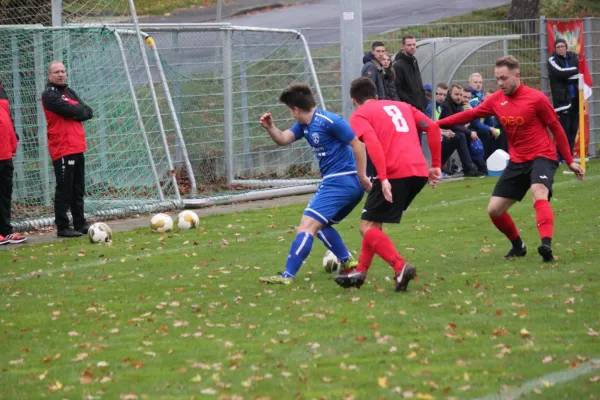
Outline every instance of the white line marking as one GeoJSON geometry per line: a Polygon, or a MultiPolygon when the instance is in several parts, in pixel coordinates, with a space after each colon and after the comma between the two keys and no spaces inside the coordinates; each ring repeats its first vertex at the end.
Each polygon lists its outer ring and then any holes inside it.
{"type": "Polygon", "coordinates": [[[515,389],[499,394],[491,394],[478,400],[497,400],[518,399],[537,388],[541,389],[558,384],[569,382],[581,376],[588,374],[597,369],[600,368],[600,359],[593,359],[589,362],[584,363],[575,368],[548,374],[542,377],[525,382],[520,388],[515,389]]]}

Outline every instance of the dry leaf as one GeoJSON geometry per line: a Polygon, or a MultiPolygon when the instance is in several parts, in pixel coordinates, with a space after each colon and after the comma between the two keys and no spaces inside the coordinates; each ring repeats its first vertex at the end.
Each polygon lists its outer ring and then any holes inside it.
{"type": "Polygon", "coordinates": [[[202,381],[202,377],[198,374],[197,375],[193,377],[190,381],[194,383],[198,383],[202,381]]]}
{"type": "Polygon", "coordinates": [[[589,382],[593,383],[597,383],[600,382],[600,376],[589,377],[589,382]]]}
{"type": "Polygon", "coordinates": [[[378,385],[382,388],[387,388],[388,386],[388,377],[386,376],[382,377],[380,377],[377,379],[378,385]]]}
{"type": "Polygon", "coordinates": [[[542,362],[545,364],[552,362],[553,360],[552,356],[547,356],[543,358],[542,362]]]}
{"type": "Polygon", "coordinates": [[[412,359],[416,357],[417,355],[417,353],[413,351],[414,352],[409,353],[406,357],[408,359],[412,359]]]}
{"type": "Polygon", "coordinates": [[[88,353],[78,353],[77,356],[71,361],[81,361],[88,357],[88,353]]]}
{"type": "Polygon", "coordinates": [[[142,368],[144,365],[144,363],[140,361],[134,361],[132,364],[133,367],[137,369],[142,368]]]}
{"type": "Polygon", "coordinates": [[[529,331],[527,329],[523,328],[520,331],[520,333],[523,339],[524,338],[529,338],[531,335],[529,331]]]}

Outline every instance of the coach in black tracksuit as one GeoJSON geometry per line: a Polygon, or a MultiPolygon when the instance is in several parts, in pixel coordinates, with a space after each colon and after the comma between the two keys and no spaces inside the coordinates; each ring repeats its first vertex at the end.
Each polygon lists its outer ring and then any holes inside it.
{"type": "Polygon", "coordinates": [[[559,117],[560,122],[567,136],[572,154],[578,129],[579,119],[578,78],[578,58],[576,54],[568,50],[567,42],[563,39],[557,39],[554,44],[554,51],[548,60],[548,68],[552,98],[554,108],[559,117]]]}
{"type": "Polygon", "coordinates": [[[76,237],[87,233],[88,226],[84,216],[85,170],[84,154],[86,150],[86,142],[85,133],[82,122],[93,118],[93,112],[66,83],[66,70],[63,64],[55,61],[48,65],[48,84],[42,95],[42,102],[47,123],[48,143],[50,155],[53,162],[56,178],[55,205],[55,222],[57,226],[57,237],[76,237]],[[67,213],[70,209],[73,220],[73,230],[69,225],[69,221],[67,213]]]}

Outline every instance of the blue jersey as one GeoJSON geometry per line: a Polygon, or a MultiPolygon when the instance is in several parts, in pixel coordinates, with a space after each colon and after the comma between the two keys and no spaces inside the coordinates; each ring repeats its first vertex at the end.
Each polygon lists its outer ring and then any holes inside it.
{"type": "Polygon", "coordinates": [[[343,118],[336,114],[326,111],[317,108],[310,123],[306,125],[296,122],[290,129],[294,134],[297,141],[304,137],[311,147],[313,152],[318,160],[322,178],[325,179],[330,177],[346,175],[356,173],[356,164],[352,148],[349,143],[356,137],[350,126],[343,118]]]}

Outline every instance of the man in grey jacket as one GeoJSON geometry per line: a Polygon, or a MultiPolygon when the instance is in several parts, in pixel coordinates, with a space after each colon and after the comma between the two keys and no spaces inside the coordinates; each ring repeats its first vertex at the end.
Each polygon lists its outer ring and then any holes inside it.
{"type": "Polygon", "coordinates": [[[372,43],[371,58],[364,57],[363,60],[364,64],[360,75],[370,79],[376,84],[378,99],[382,100],[387,98],[385,90],[384,73],[382,65],[382,61],[386,54],[384,42],[378,41],[372,43]]]}

